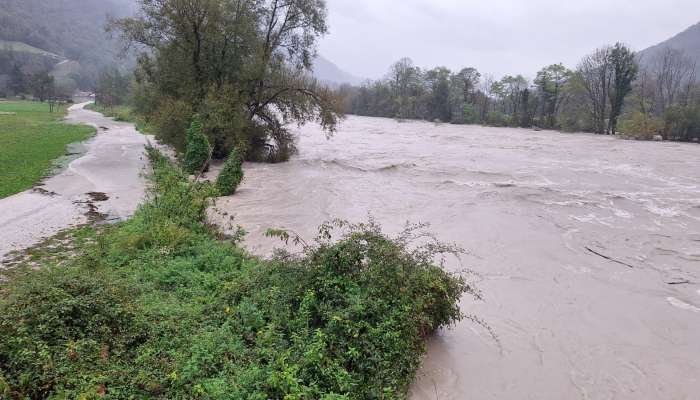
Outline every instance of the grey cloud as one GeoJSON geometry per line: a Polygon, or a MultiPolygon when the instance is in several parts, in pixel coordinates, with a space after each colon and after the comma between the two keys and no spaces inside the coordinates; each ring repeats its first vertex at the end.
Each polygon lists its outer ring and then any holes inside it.
{"type": "Polygon", "coordinates": [[[639,50],[666,39],[700,20],[700,0],[582,0],[578,1],[528,0],[328,0],[330,33],[321,43],[320,52],[340,66],[355,75],[372,78],[382,77],[391,63],[401,57],[407,56],[423,67],[442,65],[455,69],[465,66],[473,66],[496,75],[521,73],[532,77],[541,66],[561,61],[573,68],[581,56],[601,45],[621,41],[639,50]]]}

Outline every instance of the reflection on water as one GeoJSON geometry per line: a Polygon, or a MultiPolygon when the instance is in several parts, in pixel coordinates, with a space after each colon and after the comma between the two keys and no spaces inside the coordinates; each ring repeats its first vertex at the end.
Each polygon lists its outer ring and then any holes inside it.
{"type": "Polygon", "coordinates": [[[441,239],[455,242],[472,252],[463,262],[478,273],[485,302],[463,301],[462,308],[485,319],[500,337],[500,347],[479,327],[467,322],[438,334],[429,343],[426,359],[412,390],[413,399],[687,399],[700,397],[700,212],[700,144],[633,142],[591,135],[434,124],[419,122],[399,123],[386,119],[350,117],[329,142],[315,126],[300,128],[300,155],[281,165],[247,164],[246,181],[237,195],[218,201],[217,208],[248,230],[247,246],[254,252],[266,254],[278,243],[262,235],[271,226],[291,229],[309,238],[321,222],[336,217],[355,221],[367,219],[368,212],[390,232],[399,231],[406,221],[428,222],[441,239]]]}

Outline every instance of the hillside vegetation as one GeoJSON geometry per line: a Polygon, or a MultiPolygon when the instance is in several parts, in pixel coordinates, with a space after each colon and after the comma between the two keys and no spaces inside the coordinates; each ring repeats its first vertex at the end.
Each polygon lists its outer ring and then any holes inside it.
{"type": "Polygon", "coordinates": [[[640,62],[643,66],[652,66],[655,60],[663,56],[664,51],[671,49],[684,53],[688,57],[696,62],[695,69],[697,75],[700,76],[700,23],[698,23],[671,38],[644,50],[639,52],[640,62]]]}
{"type": "MultiPolygon", "coordinates": [[[[50,56],[56,62],[65,59],[72,60],[80,64],[72,72],[75,85],[86,88],[94,84],[100,70],[106,66],[114,64],[118,51],[118,42],[110,39],[104,28],[108,15],[118,17],[130,14],[135,8],[132,0],[3,0],[0,10],[0,40],[13,43],[11,47],[17,51],[50,56]]],[[[10,73],[0,65],[0,75],[10,73]]],[[[0,46],[0,51],[7,50],[0,46]]],[[[24,67],[27,63],[19,63],[24,67]]]]}

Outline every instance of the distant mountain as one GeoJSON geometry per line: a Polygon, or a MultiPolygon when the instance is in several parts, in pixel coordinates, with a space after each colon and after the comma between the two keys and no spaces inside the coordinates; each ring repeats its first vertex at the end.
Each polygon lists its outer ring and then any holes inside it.
{"type": "Polygon", "coordinates": [[[355,85],[359,85],[363,80],[341,69],[336,65],[322,56],[318,56],[315,61],[313,69],[315,77],[324,82],[333,85],[350,84],[355,85]]]}
{"type": "MultiPolygon", "coordinates": [[[[23,53],[48,56],[54,56],[56,62],[67,60],[75,61],[79,67],[70,69],[69,75],[73,75],[80,86],[91,86],[102,68],[126,62],[117,57],[119,48],[118,42],[110,38],[104,28],[108,15],[116,17],[129,15],[134,12],[135,0],[0,0],[0,51],[7,49],[23,53]]],[[[68,64],[64,64],[62,69],[67,71],[68,64]]]]}
{"type": "Polygon", "coordinates": [[[698,61],[698,72],[700,75],[700,23],[698,23],[669,39],[656,45],[639,52],[640,59],[643,65],[650,62],[667,48],[683,51],[688,56],[698,61]]]}

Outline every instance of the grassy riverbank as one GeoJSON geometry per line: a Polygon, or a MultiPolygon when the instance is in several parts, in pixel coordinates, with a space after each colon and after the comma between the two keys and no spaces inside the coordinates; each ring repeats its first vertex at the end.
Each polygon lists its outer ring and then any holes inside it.
{"type": "Polygon", "coordinates": [[[144,133],[148,133],[149,129],[148,125],[142,118],[138,116],[130,106],[124,105],[120,105],[109,107],[95,103],[91,103],[85,107],[86,109],[100,113],[117,121],[134,123],[138,131],[144,133]]]}
{"type": "Polygon", "coordinates": [[[49,113],[49,104],[23,101],[11,102],[0,101],[0,199],[28,189],[51,171],[52,167],[52,161],[65,154],[67,144],[85,140],[94,133],[94,128],[83,125],[73,125],[64,123],[60,120],[66,115],[66,106],[60,106],[57,112],[49,113]]]}
{"type": "Polygon", "coordinates": [[[408,251],[412,231],[395,240],[387,239],[374,224],[351,226],[340,224],[323,226],[318,240],[301,255],[280,254],[268,262],[249,255],[236,245],[238,238],[223,238],[205,222],[205,210],[215,189],[208,183],[191,183],[180,169],[155,151],[149,152],[154,167],[150,200],[127,223],[79,231],[80,247],[70,246],[62,258],[54,252],[43,260],[32,259],[34,269],[21,269],[0,287],[0,398],[51,398],[260,399],[403,399],[419,365],[427,334],[460,318],[458,302],[463,292],[474,292],[461,278],[447,273],[432,263],[435,252],[453,249],[432,244],[408,251]],[[331,241],[338,228],[345,232],[331,241]]]}

